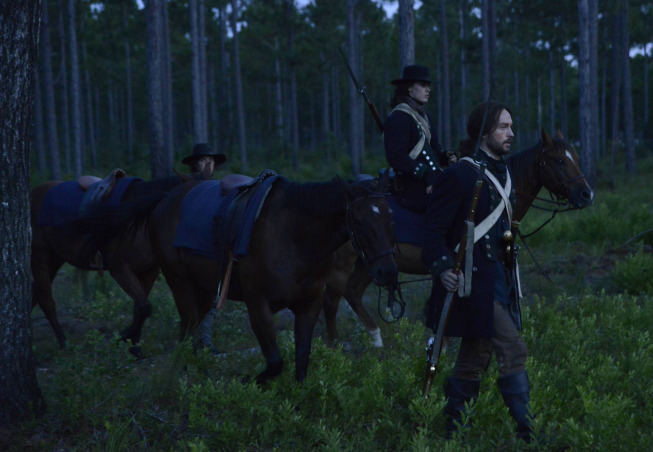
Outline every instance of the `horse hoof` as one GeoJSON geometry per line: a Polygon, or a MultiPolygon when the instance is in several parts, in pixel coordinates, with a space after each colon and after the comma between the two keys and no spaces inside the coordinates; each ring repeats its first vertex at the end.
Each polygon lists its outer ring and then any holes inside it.
{"type": "Polygon", "coordinates": [[[138,360],[146,359],[145,358],[145,356],[142,351],[140,346],[132,346],[129,348],[129,352],[138,360]]]}

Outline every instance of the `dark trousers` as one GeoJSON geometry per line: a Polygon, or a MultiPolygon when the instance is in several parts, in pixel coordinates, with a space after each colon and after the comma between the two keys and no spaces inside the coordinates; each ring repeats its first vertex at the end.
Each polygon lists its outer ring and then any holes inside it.
{"type": "Polygon", "coordinates": [[[462,338],[459,353],[453,371],[452,377],[464,380],[472,380],[480,378],[482,373],[487,370],[493,352],[494,352],[498,366],[500,376],[512,375],[526,370],[527,348],[525,342],[516,327],[512,318],[504,306],[500,302],[494,301],[494,327],[495,335],[491,338],[462,338]]]}

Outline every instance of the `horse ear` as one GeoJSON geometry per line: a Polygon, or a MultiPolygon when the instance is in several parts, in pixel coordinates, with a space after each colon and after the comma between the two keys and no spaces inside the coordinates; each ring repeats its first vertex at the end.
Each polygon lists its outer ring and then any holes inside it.
{"type": "Polygon", "coordinates": [[[565,139],[561,131],[561,130],[557,129],[559,130],[556,131],[555,138],[564,140],[565,139]]]}
{"type": "Polygon", "coordinates": [[[173,170],[181,182],[184,183],[186,182],[191,179],[186,175],[179,172],[177,169],[173,168],[173,170]]]}
{"type": "Polygon", "coordinates": [[[542,140],[545,148],[548,148],[554,146],[554,143],[552,139],[544,129],[542,129],[542,140]]]}

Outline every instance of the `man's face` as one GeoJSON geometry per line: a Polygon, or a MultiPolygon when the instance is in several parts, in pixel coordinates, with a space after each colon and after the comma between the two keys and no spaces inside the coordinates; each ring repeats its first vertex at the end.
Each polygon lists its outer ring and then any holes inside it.
{"type": "Polygon", "coordinates": [[[415,82],[408,88],[408,92],[411,97],[421,104],[424,104],[428,102],[430,93],[430,83],[426,82],[415,82]]]}
{"type": "Polygon", "coordinates": [[[196,172],[200,173],[204,175],[212,176],[214,170],[215,162],[212,157],[202,157],[201,159],[197,160],[196,165],[196,172]]]}
{"type": "Polygon", "coordinates": [[[485,149],[491,153],[495,158],[499,158],[510,153],[511,146],[514,135],[511,128],[513,123],[509,112],[505,109],[501,112],[497,126],[492,132],[484,137],[485,149]]]}

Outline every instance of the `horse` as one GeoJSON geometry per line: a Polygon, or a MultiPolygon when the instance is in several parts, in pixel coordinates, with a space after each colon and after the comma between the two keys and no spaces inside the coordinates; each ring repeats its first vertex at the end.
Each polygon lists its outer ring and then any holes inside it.
{"type": "MultiPolygon", "coordinates": [[[[133,299],[133,317],[131,325],[120,332],[121,339],[131,343],[130,351],[137,357],[143,357],[139,345],[143,325],[152,308],[148,297],[160,270],[151,251],[146,229],[142,228],[134,234],[114,238],[98,249],[90,231],[83,231],[76,223],[79,219],[78,208],[83,188],[76,181],[47,181],[31,189],[31,215],[32,237],[31,266],[33,279],[32,290],[32,308],[38,304],[51,325],[61,348],[66,346],[66,337],[57,317],[56,305],[52,292],[52,284],[61,266],[66,262],[79,269],[102,273],[106,269],[119,285],[133,299]],[[46,197],[53,199],[56,206],[41,212],[46,197]],[[62,197],[71,194],[76,201],[70,202],[62,197]],[[63,212],[63,206],[70,209],[63,212]],[[101,257],[97,252],[102,249],[101,257]],[[54,219],[56,226],[51,225],[54,219]]],[[[205,175],[184,176],[179,174],[151,181],[124,177],[116,181],[117,185],[108,194],[116,198],[115,202],[125,202],[144,197],[154,196],[159,197],[189,178],[205,178],[205,175]],[[122,183],[126,184],[118,195],[117,190],[122,183]]],[[[89,206],[88,215],[92,217],[94,208],[89,206]]],[[[90,176],[81,176],[98,180],[90,176]]],[[[106,204],[106,199],[99,206],[106,204]]]]}
{"type": "MultiPolygon", "coordinates": [[[[286,307],[294,313],[295,379],[301,381],[306,378],[313,331],[320,312],[324,287],[335,263],[335,251],[349,240],[361,258],[361,264],[369,273],[370,280],[381,285],[396,282],[397,266],[394,258],[395,246],[391,212],[385,195],[379,194],[369,186],[371,181],[346,182],[338,179],[326,182],[297,183],[280,176],[271,185],[253,226],[248,251],[234,262],[232,274],[219,272],[219,258],[193,253],[174,244],[184,202],[194,190],[202,188],[202,183],[189,182],[173,190],[156,206],[149,219],[149,232],[152,248],[174,298],[180,318],[180,340],[200,336],[201,344],[200,324],[212,307],[220,289],[227,290],[226,299],[245,302],[252,329],[260,345],[267,367],[254,378],[259,384],[268,381],[282,373],[283,360],[277,343],[273,315],[286,307]]],[[[211,235],[216,231],[203,231],[211,235]]]]}
{"type": "MultiPolygon", "coordinates": [[[[580,169],[578,155],[571,144],[566,140],[561,132],[557,131],[553,139],[542,129],[541,140],[531,147],[508,156],[506,161],[511,173],[516,196],[514,220],[522,221],[543,186],[559,199],[564,199],[576,210],[592,205],[594,198],[594,193],[580,169]]],[[[331,345],[338,339],[336,317],[340,298],[345,298],[370,335],[375,346],[382,347],[383,343],[378,326],[362,303],[363,294],[371,281],[350,246],[345,245],[337,251],[338,262],[325,291],[323,307],[328,341],[331,345]]],[[[428,267],[421,261],[422,248],[411,243],[399,242],[396,258],[400,273],[415,275],[429,275],[428,267]]]]}

